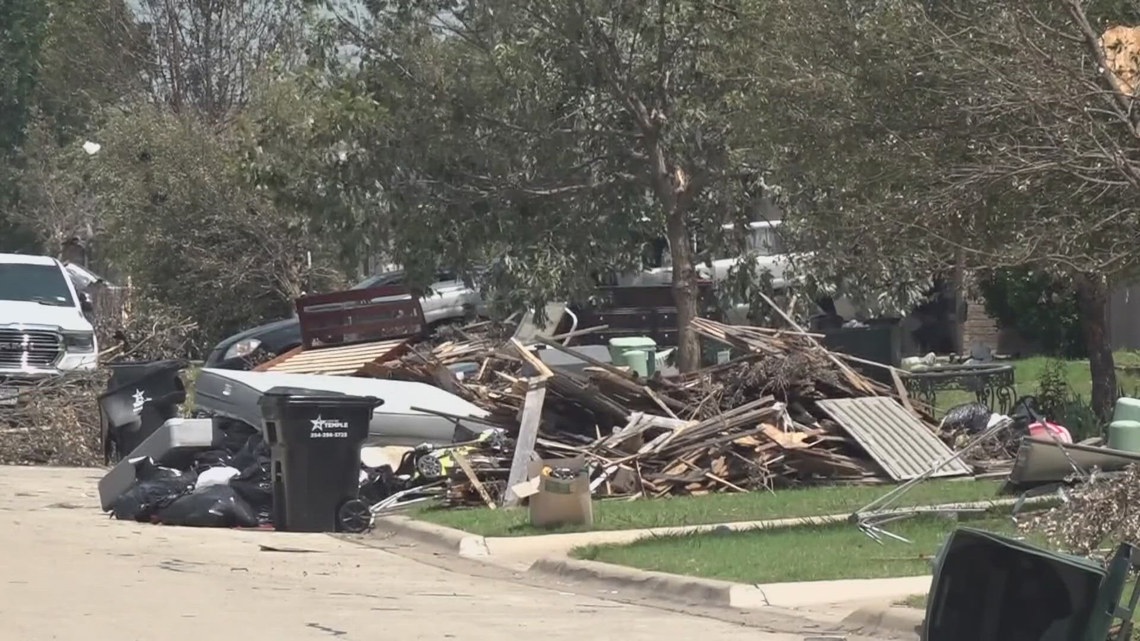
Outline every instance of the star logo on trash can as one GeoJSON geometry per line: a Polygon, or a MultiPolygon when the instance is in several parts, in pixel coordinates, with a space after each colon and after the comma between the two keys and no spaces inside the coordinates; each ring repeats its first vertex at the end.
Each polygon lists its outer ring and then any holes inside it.
{"type": "Polygon", "coordinates": [[[325,419],[319,415],[316,418],[311,420],[311,438],[348,438],[348,426],[347,422],[337,419],[325,419]]]}
{"type": "Polygon", "coordinates": [[[133,395],[133,402],[132,404],[133,410],[136,415],[140,414],[145,404],[153,399],[146,396],[145,392],[137,388],[133,395]]]}

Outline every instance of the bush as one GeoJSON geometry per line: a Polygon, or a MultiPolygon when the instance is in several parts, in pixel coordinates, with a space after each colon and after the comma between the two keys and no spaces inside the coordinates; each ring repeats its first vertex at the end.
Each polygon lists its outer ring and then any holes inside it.
{"type": "Polygon", "coordinates": [[[1001,327],[1016,330],[1022,338],[1040,347],[1045,354],[1072,359],[1087,357],[1075,292],[1068,283],[1047,274],[1027,268],[995,270],[980,280],[978,285],[987,313],[997,321],[1001,327]]]}
{"type": "Polygon", "coordinates": [[[1078,394],[1074,393],[1068,383],[1067,376],[1068,365],[1063,360],[1051,359],[1045,365],[1039,379],[1036,394],[1038,408],[1050,420],[1067,428],[1075,441],[1080,441],[1085,439],[1102,435],[1103,427],[1092,406],[1091,401],[1078,394]]]}

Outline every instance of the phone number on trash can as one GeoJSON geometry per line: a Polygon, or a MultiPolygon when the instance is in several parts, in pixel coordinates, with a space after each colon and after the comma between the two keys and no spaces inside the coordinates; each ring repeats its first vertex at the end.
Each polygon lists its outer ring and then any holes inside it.
{"type": "Polygon", "coordinates": [[[311,438],[317,439],[318,438],[348,438],[349,435],[347,431],[343,432],[315,432],[311,434],[311,438]]]}

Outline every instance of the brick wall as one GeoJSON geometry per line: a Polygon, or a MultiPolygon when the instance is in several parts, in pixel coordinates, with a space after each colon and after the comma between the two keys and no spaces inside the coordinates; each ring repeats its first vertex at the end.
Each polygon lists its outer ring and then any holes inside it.
{"type": "Polygon", "coordinates": [[[969,354],[974,345],[981,344],[989,347],[997,353],[1007,355],[1028,355],[1037,353],[1039,347],[1028,342],[1014,329],[999,327],[998,322],[986,313],[984,304],[981,300],[969,299],[968,304],[967,319],[961,328],[962,336],[962,353],[969,354]]]}
{"type": "Polygon", "coordinates": [[[961,327],[962,337],[961,345],[964,353],[969,353],[973,346],[977,344],[985,345],[995,350],[999,350],[1001,334],[996,320],[989,316],[986,312],[984,304],[980,299],[967,299],[967,307],[966,319],[961,327]]]}

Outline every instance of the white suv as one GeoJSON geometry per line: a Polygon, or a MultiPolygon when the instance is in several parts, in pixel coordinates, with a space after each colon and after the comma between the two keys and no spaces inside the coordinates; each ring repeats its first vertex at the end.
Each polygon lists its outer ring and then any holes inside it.
{"type": "Polygon", "coordinates": [[[93,327],[84,314],[91,308],[87,298],[77,291],[63,264],[51,257],[16,254],[0,254],[0,406],[15,405],[19,388],[10,384],[76,371],[90,371],[97,367],[98,348],[93,327]]]}

